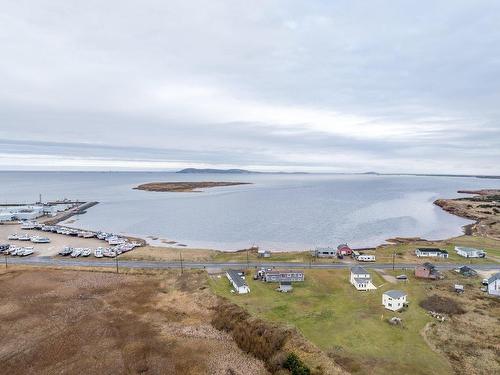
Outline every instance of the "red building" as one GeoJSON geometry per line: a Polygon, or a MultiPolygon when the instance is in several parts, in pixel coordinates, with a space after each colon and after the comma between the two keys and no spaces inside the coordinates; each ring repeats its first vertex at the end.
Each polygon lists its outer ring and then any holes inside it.
{"type": "Polygon", "coordinates": [[[436,279],[440,278],[440,275],[435,266],[428,262],[421,265],[416,266],[415,271],[415,276],[421,278],[436,279]]]}
{"type": "Polygon", "coordinates": [[[352,249],[346,244],[340,244],[337,248],[337,253],[342,255],[345,256],[347,255],[348,256],[352,254],[352,249]]]}

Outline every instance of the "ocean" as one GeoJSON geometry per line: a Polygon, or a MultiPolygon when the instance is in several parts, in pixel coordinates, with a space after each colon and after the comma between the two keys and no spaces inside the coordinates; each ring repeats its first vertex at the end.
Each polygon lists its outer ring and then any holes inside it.
{"type": "Polygon", "coordinates": [[[448,214],[432,203],[435,199],[457,197],[457,189],[500,188],[500,180],[455,177],[352,175],[318,174],[187,174],[149,172],[0,172],[0,203],[23,202],[35,202],[41,193],[43,201],[67,198],[101,202],[84,214],[70,219],[67,225],[92,230],[101,230],[147,238],[149,236],[157,237],[156,244],[169,240],[191,247],[236,250],[253,245],[280,251],[309,249],[318,246],[334,246],[345,242],[356,247],[377,245],[392,237],[420,237],[428,239],[443,239],[462,234],[461,227],[470,221],[448,214]],[[163,181],[239,181],[253,184],[208,189],[198,193],[174,193],[137,191],[132,188],[142,183],[163,181]]]}

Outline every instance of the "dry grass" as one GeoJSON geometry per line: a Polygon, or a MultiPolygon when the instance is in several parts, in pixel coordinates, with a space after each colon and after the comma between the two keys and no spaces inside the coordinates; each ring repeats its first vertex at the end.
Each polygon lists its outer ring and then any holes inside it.
{"type": "Polygon", "coordinates": [[[184,273],[181,278],[177,272],[158,272],[149,276],[111,273],[33,269],[29,270],[13,270],[0,275],[1,288],[0,327],[0,367],[3,374],[52,374],[57,373],[124,374],[142,373],[153,374],[225,374],[229,372],[237,374],[266,374],[263,363],[240,351],[230,336],[214,329],[209,323],[213,313],[211,308],[216,300],[205,286],[206,280],[203,273],[184,273]]]}
{"type": "Polygon", "coordinates": [[[443,323],[434,322],[429,324],[422,333],[433,349],[445,355],[448,359],[457,374],[470,374],[485,375],[500,373],[500,299],[491,297],[480,291],[478,280],[465,279],[451,272],[447,272],[447,279],[433,286],[433,293],[441,297],[449,298],[454,283],[460,283],[465,285],[465,294],[452,297],[464,312],[463,314],[453,315],[443,323]]]}

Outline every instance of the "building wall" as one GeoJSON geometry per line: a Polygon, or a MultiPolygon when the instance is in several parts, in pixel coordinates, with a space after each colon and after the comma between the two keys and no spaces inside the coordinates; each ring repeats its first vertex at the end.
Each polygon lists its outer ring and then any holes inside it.
{"type": "Polygon", "coordinates": [[[496,280],[488,285],[488,293],[492,295],[495,295],[500,296],[500,280],[496,279],[498,280],[496,280]]]}
{"type": "Polygon", "coordinates": [[[407,299],[406,296],[402,297],[398,299],[394,299],[389,296],[385,294],[383,294],[382,299],[382,303],[385,307],[386,308],[393,311],[396,311],[402,308],[407,299]]]}

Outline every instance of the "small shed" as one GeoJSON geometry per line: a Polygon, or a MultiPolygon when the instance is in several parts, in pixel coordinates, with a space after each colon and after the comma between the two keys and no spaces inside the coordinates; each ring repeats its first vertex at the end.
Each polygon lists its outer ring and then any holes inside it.
{"type": "Polygon", "coordinates": [[[393,311],[397,311],[403,308],[407,303],[407,295],[404,291],[398,290],[390,290],[383,293],[382,298],[382,303],[386,309],[393,311]]]}
{"type": "Polygon", "coordinates": [[[464,286],[460,284],[455,284],[454,287],[454,291],[458,294],[464,293],[464,286]]]}
{"type": "Polygon", "coordinates": [[[258,249],[257,254],[259,255],[257,256],[263,258],[267,258],[271,257],[271,252],[270,250],[258,249]]]}
{"type": "Polygon", "coordinates": [[[278,288],[277,289],[278,291],[286,293],[291,292],[293,289],[292,282],[290,281],[281,281],[278,288]]]}

